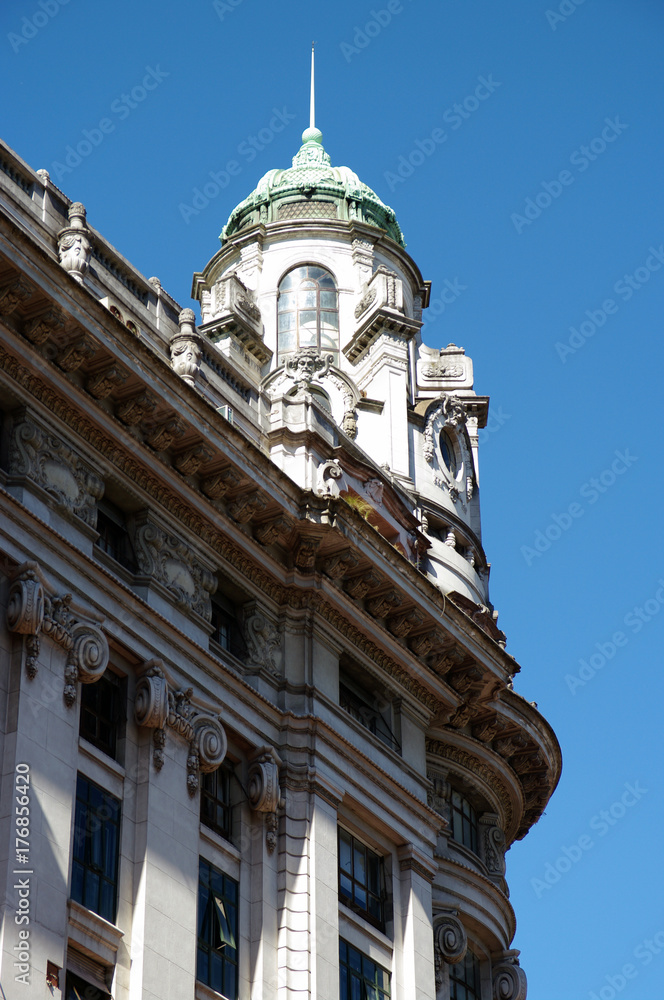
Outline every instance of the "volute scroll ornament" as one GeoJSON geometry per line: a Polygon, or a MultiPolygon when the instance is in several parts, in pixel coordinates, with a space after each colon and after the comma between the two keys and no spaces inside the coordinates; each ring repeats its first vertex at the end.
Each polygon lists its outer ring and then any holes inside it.
{"type": "Polygon", "coordinates": [[[527,992],[527,979],[525,973],[518,963],[519,950],[510,950],[503,953],[498,960],[493,962],[493,1000],[526,1000],[527,992]]]}
{"type": "Polygon", "coordinates": [[[247,667],[251,670],[266,668],[270,673],[279,676],[281,659],[280,652],[281,639],[278,628],[253,604],[245,612],[243,620],[243,636],[247,649],[247,667]]]}
{"type": "Polygon", "coordinates": [[[77,622],[73,627],[71,631],[73,642],[69,652],[65,673],[64,700],[68,707],[72,707],[76,699],[76,682],[93,683],[100,679],[107,667],[109,659],[109,649],[107,640],[101,629],[94,625],[83,622],[77,622]]]}
{"type": "Polygon", "coordinates": [[[282,761],[273,747],[265,746],[258,750],[254,756],[249,768],[247,794],[250,805],[255,811],[266,815],[266,843],[269,854],[273,852],[277,843],[277,811],[282,803],[282,797],[279,782],[279,771],[282,761]]]}
{"type": "Polygon", "coordinates": [[[458,917],[457,911],[451,911],[441,916],[434,922],[434,950],[436,974],[436,982],[439,987],[442,983],[444,977],[443,970],[443,962],[450,964],[456,964],[464,958],[467,948],[467,936],[462,923],[458,917]]]}
{"type": "Polygon", "coordinates": [[[20,575],[13,581],[9,593],[6,620],[9,631],[25,636],[26,669],[29,679],[35,679],[40,646],[39,634],[44,620],[44,590],[37,571],[37,563],[27,563],[20,569],[20,575]]]}
{"type": "Polygon", "coordinates": [[[138,680],[136,690],[134,712],[137,725],[154,729],[162,729],[167,722],[169,709],[168,696],[168,687],[161,662],[157,660],[151,660],[146,666],[145,671],[138,680]]]}

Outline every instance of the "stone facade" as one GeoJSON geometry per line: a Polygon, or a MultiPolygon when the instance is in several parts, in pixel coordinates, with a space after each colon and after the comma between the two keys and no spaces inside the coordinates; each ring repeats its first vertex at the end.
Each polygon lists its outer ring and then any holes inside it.
{"type": "Polygon", "coordinates": [[[317,130],[308,130],[292,168],[270,177],[232,215],[219,251],[192,282],[203,322],[130,266],[90,225],[85,210],[0,144],[0,605],[1,876],[4,886],[1,982],[8,997],[164,998],[344,998],[352,993],[402,1000],[525,1000],[526,980],[511,945],[516,925],[505,878],[505,851],[538,820],[559,778],[561,762],[556,738],[535,707],[512,689],[517,666],[490,603],[479,511],[478,431],[487,422],[488,398],[474,393],[472,362],[458,346],[435,352],[421,343],[420,328],[430,289],[406,251],[393,213],[346,168],[330,168],[317,130]]]}

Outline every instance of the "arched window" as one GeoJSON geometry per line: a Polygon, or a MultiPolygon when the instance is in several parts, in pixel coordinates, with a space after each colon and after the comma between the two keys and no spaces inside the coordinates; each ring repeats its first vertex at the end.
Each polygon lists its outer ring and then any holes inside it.
{"type": "Polygon", "coordinates": [[[478,825],[477,814],[468,800],[457,791],[452,791],[451,798],[451,833],[453,839],[467,847],[475,853],[478,853],[478,825]]]}
{"type": "Polygon", "coordinates": [[[443,461],[452,478],[456,478],[458,467],[457,455],[454,440],[448,431],[443,429],[440,434],[439,443],[443,461]]]}
{"type": "Polygon", "coordinates": [[[278,358],[303,348],[313,348],[322,354],[333,353],[335,364],[338,360],[339,340],[338,295],[334,278],[329,272],[316,265],[304,265],[291,270],[280,282],[278,296],[278,358]]]}

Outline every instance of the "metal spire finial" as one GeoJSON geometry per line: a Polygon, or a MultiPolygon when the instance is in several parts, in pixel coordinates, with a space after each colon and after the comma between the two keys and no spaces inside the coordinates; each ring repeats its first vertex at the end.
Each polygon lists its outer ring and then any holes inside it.
{"type": "Polygon", "coordinates": [[[311,63],[311,75],[310,98],[310,128],[315,128],[315,98],[314,75],[314,43],[312,40],[311,63]]]}

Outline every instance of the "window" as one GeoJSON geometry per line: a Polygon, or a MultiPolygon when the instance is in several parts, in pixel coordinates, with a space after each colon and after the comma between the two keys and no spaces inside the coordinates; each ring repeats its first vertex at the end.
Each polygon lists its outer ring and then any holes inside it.
{"type": "Polygon", "coordinates": [[[372,678],[357,664],[345,659],[340,665],[339,706],[376,736],[386,745],[401,754],[401,745],[392,727],[392,707],[390,701],[379,691],[372,689],[372,678]]]}
{"type": "Polygon", "coordinates": [[[464,957],[460,962],[449,965],[450,987],[450,1000],[481,1000],[480,963],[469,947],[464,957]]]}
{"type": "Polygon", "coordinates": [[[339,894],[340,900],[380,929],[384,929],[385,919],[385,899],[383,858],[344,829],[338,828],[339,894]]]}
{"type": "Polygon", "coordinates": [[[390,1000],[390,973],[344,940],[340,938],[340,957],[339,961],[340,977],[340,1000],[390,1000]]]}
{"type": "Polygon", "coordinates": [[[199,862],[198,913],[197,979],[229,1000],[236,1000],[238,993],[238,884],[201,858],[199,862]]]}
{"type": "Polygon", "coordinates": [[[137,568],[135,556],[128,530],[124,513],[118,506],[104,497],[97,503],[97,529],[99,536],[94,544],[130,572],[135,573],[137,568]]]}
{"type": "Polygon", "coordinates": [[[67,972],[64,1000],[111,1000],[111,993],[83,979],[73,972],[67,972]]]}
{"type": "Polygon", "coordinates": [[[331,274],[320,267],[312,265],[305,265],[290,271],[282,280],[279,286],[278,301],[278,351],[279,357],[302,348],[313,348],[322,353],[333,352],[335,363],[338,357],[339,341],[338,297],[335,281],[331,274]]]}
{"type": "Polygon", "coordinates": [[[114,924],[116,916],[120,820],[120,801],[83,776],[79,774],[77,779],[71,898],[114,924]]]}
{"type": "Polygon", "coordinates": [[[450,474],[454,479],[458,469],[455,446],[451,436],[446,430],[442,430],[439,439],[440,448],[444,463],[450,474]]]}
{"type": "Polygon", "coordinates": [[[240,659],[244,658],[245,648],[235,607],[232,603],[223,593],[216,592],[211,599],[211,620],[212,632],[210,638],[225,650],[240,659]]]}
{"type": "Polygon", "coordinates": [[[476,854],[478,850],[478,825],[477,814],[467,799],[456,791],[452,791],[451,802],[452,836],[454,840],[469,848],[476,854]]]}
{"type": "Polygon", "coordinates": [[[80,735],[110,757],[116,759],[117,744],[120,725],[123,720],[124,694],[124,682],[117,676],[108,670],[98,681],[82,685],[79,730],[80,735]]]}
{"type": "Polygon", "coordinates": [[[211,772],[202,774],[200,819],[202,823],[214,830],[226,839],[230,839],[232,815],[230,799],[230,770],[222,766],[211,772]]]}

